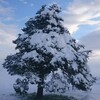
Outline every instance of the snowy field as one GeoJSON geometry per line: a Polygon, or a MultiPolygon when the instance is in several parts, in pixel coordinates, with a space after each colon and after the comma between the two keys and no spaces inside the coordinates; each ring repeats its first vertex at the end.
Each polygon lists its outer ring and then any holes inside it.
{"type": "MultiPolygon", "coordinates": [[[[13,88],[13,84],[18,76],[12,76],[8,75],[7,71],[3,68],[1,66],[0,71],[0,100],[24,100],[19,98],[21,97],[15,96],[15,92],[13,88]]],[[[93,85],[92,90],[91,92],[85,92],[79,91],[73,90],[75,91],[69,91],[63,95],[73,96],[77,98],[79,100],[100,100],[100,78],[97,78],[97,80],[95,84],[93,85]]],[[[30,86],[29,92],[35,92],[36,90],[36,88],[32,86],[30,86]]]]}
{"type": "MultiPolygon", "coordinates": [[[[15,96],[15,93],[12,86],[15,81],[15,79],[18,77],[10,76],[8,75],[6,71],[7,70],[2,69],[2,71],[0,71],[0,100],[24,100],[19,98],[21,97],[15,96]]],[[[63,95],[73,96],[77,98],[79,100],[100,100],[100,79],[99,77],[97,81],[92,88],[92,91],[90,92],[85,92],[79,91],[73,90],[75,91],[69,91],[63,95]]],[[[33,92],[36,91],[36,88],[32,86],[31,85],[29,92],[33,92]]]]}
{"type": "Polygon", "coordinates": [[[90,92],[85,92],[77,91],[73,91],[70,93],[67,94],[75,97],[79,99],[77,100],[100,100],[100,79],[99,77],[97,81],[92,87],[92,91],[90,92]]]}

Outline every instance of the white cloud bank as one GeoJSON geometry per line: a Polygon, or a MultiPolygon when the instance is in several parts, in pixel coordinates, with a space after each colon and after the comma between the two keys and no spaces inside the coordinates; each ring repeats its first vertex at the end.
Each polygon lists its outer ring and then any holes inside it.
{"type": "Polygon", "coordinates": [[[9,5],[7,1],[5,0],[0,0],[0,46],[3,45],[12,46],[11,40],[15,39],[15,34],[13,33],[16,33],[17,29],[15,25],[11,24],[7,24],[4,22],[8,21],[8,22],[12,20],[13,18],[13,8],[9,7],[9,5]]]}
{"type": "Polygon", "coordinates": [[[95,50],[100,50],[100,29],[99,29],[97,30],[96,30],[90,33],[82,38],[81,37],[81,41],[85,44],[87,48],[95,50]]]}
{"type": "Polygon", "coordinates": [[[0,62],[2,62],[5,57],[9,54],[14,52],[14,47],[16,46],[12,43],[13,42],[11,41],[16,39],[16,35],[17,35],[19,31],[16,25],[12,24],[14,23],[11,24],[10,21],[13,20],[14,11],[12,7],[9,7],[9,2],[8,4],[7,0],[0,0],[0,62]],[[9,23],[10,23],[10,24],[6,24],[9,23]]]}
{"type": "Polygon", "coordinates": [[[100,29],[96,30],[87,35],[80,39],[81,43],[85,45],[86,49],[88,49],[92,50],[92,53],[90,57],[89,64],[91,70],[94,75],[100,77],[100,29]]]}
{"type": "Polygon", "coordinates": [[[84,24],[89,25],[99,25],[100,23],[100,19],[99,21],[97,20],[92,20],[100,17],[100,0],[72,0],[74,1],[70,3],[68,7],[67,7],[65,11],[63,11],[64,15],[63,14],[65,21],[64,23],[65,25],[69,30],[71,33],[76,32],[79,28],[80,25],[86,25],[84,24]]]}
{"type": "Polygon", "coordinates": [[[5,45],[6,46],[13,47],[12,40],[16,39],[16,34],[14,33],[17,33],[17,29],[16,26],[9,24],[11,25],[5,25],[7,24],[0,23],[0,45],[5,45]]]}
{"type": "Polygon", "coordinates": [[[5,0],[0,0],[0,82],[1,80],[0,85],[0,94],[5,93],[5,92],[8,93],[11,91],[15,92],[13,91],[13,87],[12,87],[15,80],[15,77],[10,77],[12,76],[8,75],[8,73],[2,66],[2,62],[3,64],[4,60],[8,54],[14,53],[15,52],[14,47],[16,46],[12,43],[12,39],[13,40],[15,39],[17,34],[18,34],[18,30],[16,26],[17,25],[12,24],[8,24],[4,22],[8,22],[12,20],[13,20],[13,14],[14,16],[13,8],[9,7],[9,5],[7,1],[5,0]]]}

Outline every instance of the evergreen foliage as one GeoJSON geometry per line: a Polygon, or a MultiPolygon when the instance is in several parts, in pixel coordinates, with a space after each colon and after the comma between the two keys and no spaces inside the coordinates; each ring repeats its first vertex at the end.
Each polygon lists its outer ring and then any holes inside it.
{"type": "Polygon", "coordinates": [[[16,93],[20,95],[24,95],[28,93],[27,92],[29,89],[28,83],[29,84],[28,80],[24,78],[23,80],[22,80],[18,78],[17,80],[16,78],[16,81],[13,85],[13,87],[16,93]]]}

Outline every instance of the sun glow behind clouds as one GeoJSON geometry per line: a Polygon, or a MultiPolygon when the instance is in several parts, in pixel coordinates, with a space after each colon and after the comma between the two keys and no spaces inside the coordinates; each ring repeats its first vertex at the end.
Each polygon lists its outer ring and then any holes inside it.
{"type": "Polygon", "coordinates": [[[94,50],[91,56],[92,58],[93,56],[95,60],[96,59],[100,58],[100,50],[94,50]]]}
{"type": "Polygon", "coordinates": [[[100,0],[88,0],[90,1],[84,0],[72,0],[74,1],[70,3],[68,7],[67,7],[65,11],[63,11],[65,18],[64,17],[65,21],[65,26],[68,27],[69,31],[72,33],[77,31],[78,29],[79,31],[79,26],[82,25],[86,25],[84,24],[89,25],[98,25],[100,24],[100,20],[92,20],[95,18],[100,17],[100,0]]]}

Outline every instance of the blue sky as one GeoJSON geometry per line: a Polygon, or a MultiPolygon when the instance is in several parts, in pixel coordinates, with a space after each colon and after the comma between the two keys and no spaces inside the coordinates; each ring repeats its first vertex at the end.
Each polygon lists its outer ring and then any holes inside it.
{"type": "Polygon", "coordinates": [[[100,16],[98,15],[94,16],[95,12],[96,13],[98,14],[99,10],[94,10],[92,11],[92,6],[94,7],[93,9],[94,9],[98,0],[0,0],[0,2],[1,10],[4,9],[5,11],[3,12],[2,10],[1,13],[2,14],[3,14],[4,20],[3,18],[0,22],[7,25],[15,25],[18,29],[19,30],[23,27],[26,21],[31,17],[35,16],[35,13],[40,9],[41,5],[46,4],[48,5],[52,3],[56,3],[60,5],[62,8],[63,15],[65,22],[66,26],[74,37],[78,39],[95,29],[100,25],[98,25],[100,22],[97,22],[100,20],[100,16]],[[4,14],[4,13],[6,13],[7,11],[8,15],[4,14]],[[88,7],[89,5],[90,3],[90,8],[88,7]],[[70,17],[70,21],[69,19],[70,17]]]}
{"type": "MultiPolygon", "coordinates": [[[[2,0],[0,1],[5,1],[9,4],[7,5],[6,3],[6,7],[9,8],[10,6],[11,9],[9,10],[11,10],[13,15],[11,16],[10,14],[10,17],[12,17],[12,19],[8,21],[4,21],[5,23],[10,24],[15,24],[19,29],[22,28],[27,20],[32,17],[36,15],[34,14],[40,9],[42,5],[47,4],[48,5],[53,3],[57,3],[61,5],[60,6],[63,8],[67,8],[65,7],[72,1],[70,0],[63,0],[66,2],[62,2],[62,0],[8,0],[10,1],[6,0],[2,0]]],[[[5,3],[2,3],[2,5],[5,5],[5,3]]]]}
{"type": "MultiPolygon", "coordinates": [[[[99,61],[100,59],[100,42],[99,44],[100,38],[100,0],[0,0],[0,62],[4,61],[4,60],[7,55],[15,52],[15,49],[14,51],[15,46],[12,42],[12,40],[15,40],[18,34],[21,33],[22,33],[21,30],[24,26],[25,22],[30,18],[34,16],[38,9],[39,10],[41,6],[42,5],[46,4],[49,5],[53,3],[56,3],[61,6],[62,10],[62,17],[64,20],[64,24],[69,30],[72,36],[80,41],[87,46],[85,47],[94,51],[89,62],[89,65],[92,66],[92,71],[95,70],[95,73],[99,67],[100,70],[99,64],[100,65],[99,61]],[[93,62],[94,60],[94,64],[93,62]],[[95,66],[96,64],[96,68],[95,66]]],[[[98,75],[100,75],[100,71],[98,71],[98,75]]]]}

